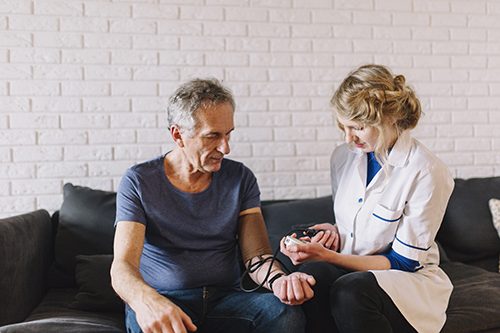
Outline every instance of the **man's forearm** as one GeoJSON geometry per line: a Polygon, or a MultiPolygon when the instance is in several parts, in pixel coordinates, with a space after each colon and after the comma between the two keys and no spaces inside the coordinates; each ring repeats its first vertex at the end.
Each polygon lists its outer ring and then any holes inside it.
{"type": "Polygon", "coordinates": [[[268,260],[252,273],[250,273],[250,276],[254,282],[260,285],[265,279],[266,281],[264,287],[271,290],[269,283],[269,279],[273,277],[276,273],[281,273],[286,276],[286,274],[281,267],[281,266],[278,262],[274,261],[271,268],[270,272],[266,279],[266,276],[269,271],[271,264],[272,259],[270,257],[273,255],[269,254],[265,254],[267,255],[257,256],[248,261],[247,267],[252,264],[256,264],[256,263],[269,258],[268,260]]]}
{"type": "Polygon", "coordinates": [[[156,293],[156,291],[148,285],[145,282],[136,267],[123,261],[121,262],[114,261],[111,268],[111,274],[112,286],[116,293],[128,304],[134,309],[138,302],[143,303],[147,297],[146,295],[152,293],[156,293]]]}

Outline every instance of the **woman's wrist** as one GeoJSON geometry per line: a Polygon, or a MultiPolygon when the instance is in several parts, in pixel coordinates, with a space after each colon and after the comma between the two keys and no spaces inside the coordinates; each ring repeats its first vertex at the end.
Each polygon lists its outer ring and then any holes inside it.
{"type": "Polygon", "coordinates": [[[328,251],[324,259],[324,261],[325,261],[331,264],[338,264],[339,258],[341,256],[343,256],[340,253],[335,251],[331,249],[328,249],[328,251]]]}

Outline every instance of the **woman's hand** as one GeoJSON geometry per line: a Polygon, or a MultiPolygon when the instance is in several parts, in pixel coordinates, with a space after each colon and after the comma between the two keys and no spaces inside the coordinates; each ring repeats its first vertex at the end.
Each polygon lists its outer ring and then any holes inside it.
{"type": "Polygon", "coordinates": [[[320,243],[325,247],[329,249],[334,251],[338,251],[340,247],[340,238],[337,226],[329,223],[324,223],[320,224],[317,224],[310,227],[310,229],[322,230],[310,239],[310,243],[320,243]]]}
{"type": "Polygon", "coordinates": [[[294,265],[297,265],[305,262],[312,261],[326,261],[326,258],[334,252],[326,247],[322,244],[318,242],[306,242],[299,244],[292,243],[286,246],[283,238],[280,243],[280,251],[285,255],[289,257],[294,265]]]}

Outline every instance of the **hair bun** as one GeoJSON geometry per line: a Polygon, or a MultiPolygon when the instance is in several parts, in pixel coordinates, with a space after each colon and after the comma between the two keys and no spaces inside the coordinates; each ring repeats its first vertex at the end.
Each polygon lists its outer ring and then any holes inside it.
{"type": "Polygon", "coordinates": [[[402,75],[398,75],[393,78],[394,84],[397,90],[404,90],[405,88],[406,80],[404,76],[402,75]]]}

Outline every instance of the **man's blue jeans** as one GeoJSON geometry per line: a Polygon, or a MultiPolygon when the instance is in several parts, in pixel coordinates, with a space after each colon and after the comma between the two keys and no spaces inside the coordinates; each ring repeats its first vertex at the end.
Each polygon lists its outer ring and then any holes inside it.
{"type": "MultiPolygon", "coordinates": [[[[192,320],[198,328],[197,333],[285,333],[303,333],[305,329],[305,317],[300,306],[290,306],[283,303],[271,293],[246,293],[238,290],[204,287],[194,289],[171,291],[162,293],[181,308],[192,320]]],[[[127,333],[138,333],[142,332],[136,320],[134,311],[127,305],[126,310],[126,321],[127,333]]]]}

